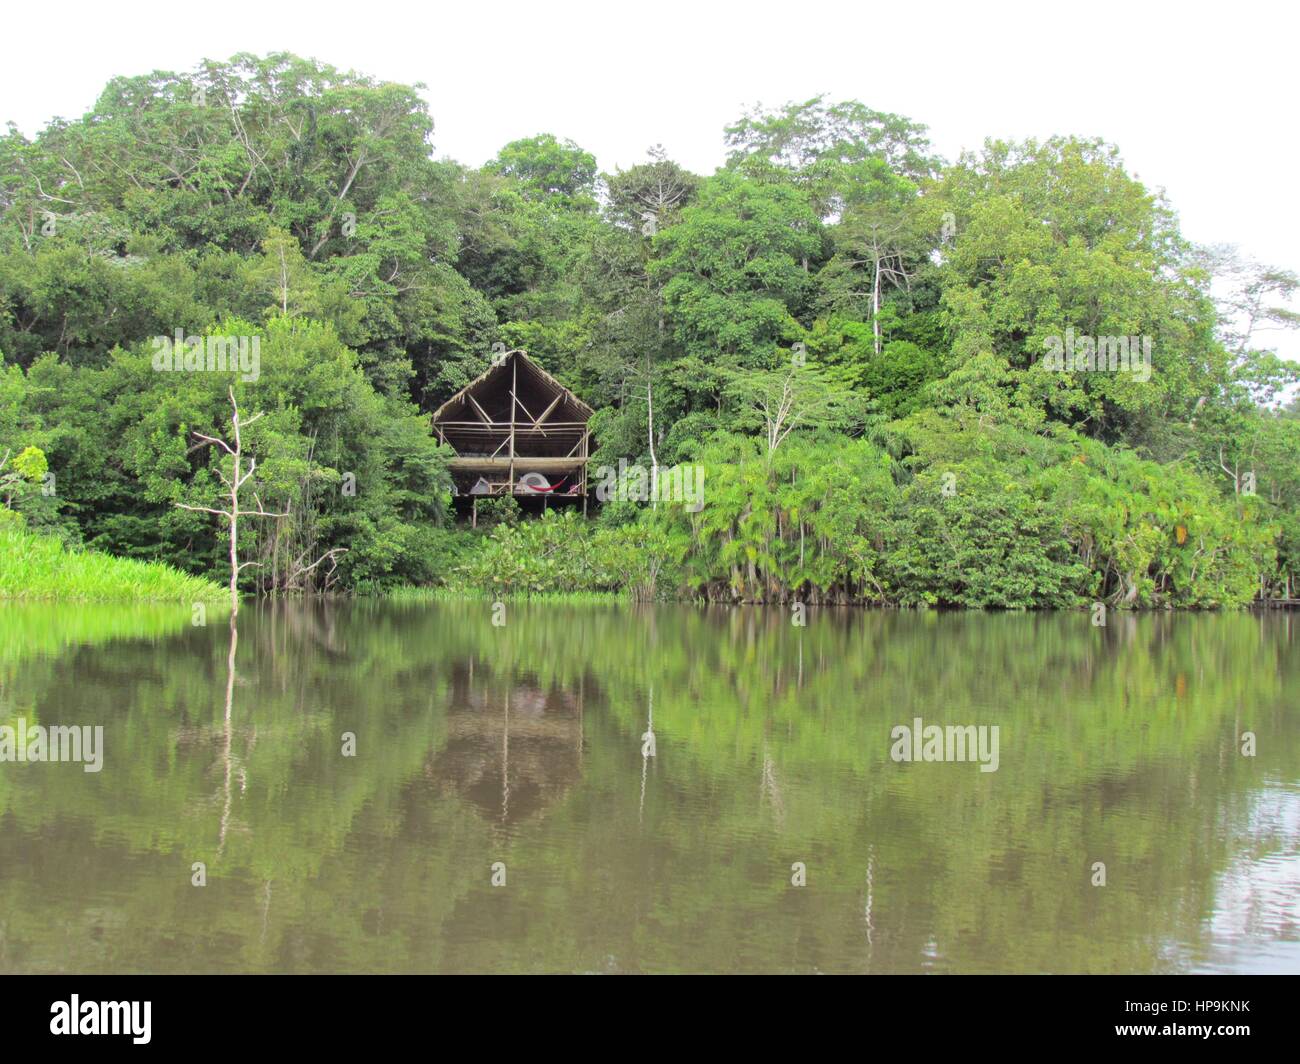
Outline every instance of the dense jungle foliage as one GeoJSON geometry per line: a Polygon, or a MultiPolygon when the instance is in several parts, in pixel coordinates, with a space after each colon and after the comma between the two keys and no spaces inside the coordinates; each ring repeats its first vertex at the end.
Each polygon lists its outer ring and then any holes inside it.
{"type": "Polygon", "coordinates": [[[1284,305],[1300,284],[1295,274],[1184,240],[1171,205],[1128,173],[1116,148],[1094,138],[998,143],[949,163],[932,152],[924,125],[850,101],[813,100],[745,114],[724,131],[728,161],[712,176],[686,172],[659,146],[632,169],[602,174],[594,155],[552,133],[512,142],[480,169],[437,157],[429,111],[415,87],[388,83],[282,53],[112,80],[88,115],[0,139],[0,500],[29,531],[123,558],[156,561],[219,582],[229,575],[226,525],[195,506],[218,507],[231,456],[194,434],[229,439],[232,387],[242,411],[264,415],[243,434],[247,508],[270,513],[239,525],[245,591],[378,590],[409,584],[516,594],[618,590],[637,596],[1018,608],[1084,605],[1212,607],[1294,595],[1300,571],[1300,408],[1293,397],[1297,368],[1265,347],[1265,330],[1298,324],[1284,305]],[[485,369],[497,344],[522,348],[596,409],[594,463],[703,467],[704,506],[614,500],[591,510],[522,517],[511,500],[485,507],[477,532],[457,518],[445,452],[430,434],[428,412],[485,369]],[[1043,362],[1056,338],[1149,338],[1149,374],[1043,362]],[[157,337],[255,339],[238,372],[159,370],[157,337]]]}

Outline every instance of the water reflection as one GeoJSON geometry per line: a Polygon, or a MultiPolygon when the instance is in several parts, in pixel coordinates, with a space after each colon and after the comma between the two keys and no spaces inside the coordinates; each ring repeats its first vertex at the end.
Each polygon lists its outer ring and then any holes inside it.
{"type": "Polygon", "coordinates": [[[1210,944],[1207,958],[1200,967],[1209,971],[1247,971],[1281,973],[1300,971],[1300,789],[1291,784],[1269,783],[1253,798],[1241,836],[1251,840],[1246,852],[1236,855],[1214,885],[1215,905],[1207,927],[1210,944]],[[1242,943],[1249,943],[1254,948],[1242,949],[1242,943]]]}
{"type": "Polygon", "coordinates": [[[442,793],[453,793],[467,800],[486,820],[514,825],[536,815],[563,796],[580,778],[583,740],[584,685],[572,690],[553,683],[544,688],[534,677],[524,676],[512,682],[496,678],[472,661],[451,668],[451,696],[447,708],[447,744],[427,761],[424,775],[438,782],[442,793]]]}
{"type": "Polygon", "coordinates": [[[0,608],[0,718],[104,726],[104,771],[87,775],[74,765],[0,765],[0,969],[11,971],[1064,971],[1295,970],[1300,966],[1300,725],[1292,698],[1299,670],[1290,616],[1135,616],[1095,630],[1086,616],[812,612],[807,628],[793,628],[783,611],[518,607],[501,630],[484,607],[321,603],[248,606],[237,627],[192,628],[188,611],[0,608]],[[890,730],[913,719],[1001,728],[1000,768],[890,761],[890,730]],[[494,861],[510,869],[507,887],[490,885],[494,861]],[[191,864],[206,863],[208,886],[191,886],[191,864]],[[1241,756],[1243,732],[1257,735],[1257,757],[1241,756]],[[1107,886],[1092,886],[1094,863],[1106,864],[1107,886]],[[807,886],[791,885],[794,863],[806,867],[807,886]]]}

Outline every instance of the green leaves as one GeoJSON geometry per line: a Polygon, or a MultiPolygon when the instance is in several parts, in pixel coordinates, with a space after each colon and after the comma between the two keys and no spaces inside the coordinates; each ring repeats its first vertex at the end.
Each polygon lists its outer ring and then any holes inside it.
{"type": "Polygon", "coordinates": [[[595,157],[570,140],[561,141],[551,133],[511,142],[501,149],[496,159],[488,163],[484,169],[517,180],[525,196],[566,209],[595,210],[596,204],[594,194],[597,169],[595,157]]]}
{"type": "Polygon", "coordinates": [[[518,586],[688,588],[720,598],[825,597],[1014,607],[1063,603],[1090,594],[1139,605],[1240,603],[1252,588],[1291,595],[1300,576],[1300,449],[1292,420],[1265,413],[1295,386],[1295,368],[1258,345],[1258,327],[1294,327],[1295,274],[1183,241],[1170,206],[1127,172],[1115,148],[1096,138],[990,143],[948,166],[931,154],[924,125],[853,102],[817,97],[747,114],[726,130],[729,163],[711,177],[692,175],[655,147],[646,162],[601,178],[594,155],[549,133],[512,142],[481,170],[431,158],[433,123],[419,91],[279,52],[112,80],[88,116],[0,139],[0,348],[13,363],[0,381],[0,447],[40,447],[60,487],[48,498],[20,475],[8,487],[27,520],[124,554],[164,557],[204,572],[220,550],[215,529],[166,505],[210,492],[220,480],[208,454],[193,451],[192,431],[220,431],[227,376],[153,373],[146,346],[158,335],[258,334],[263,341],[263,377],[238,384],[241,402],[268,414],[252,436],[266,505],[293,512],[251,544],[277,573],[285,554],[348,547],[342,575],[357,588],[444,579],[460,552],[438,528],[447,516],[444,459],[421,416],[485,369],[495,343],[524,348],[599,411],[593,424],[601,459],[705,460],[716,510],[608,508],[599,537],[564,529],[585,554],[568,569],[547,537],[512,544],[527,556],[501,570],[518,586]],[[1043,354],[1064,336],[1151,340],[1150,376],[1045,366],[1043,354]],[[976,494],[960,502],[941,492],[945,473],[976,494]]]}
{"type": "Polygon", "coordinates": [[[723,172],[703,183],[695,204],[681,211],[681,222],[655,237],[656,259],[650,265],[652,276],[665,282],[663,302],[685,354],[729,368],[770,367],[776,359],[778,342],[798,334],[795,314],[803,309],[814,286],[809,266],[821,251],[821,225],[804,197],[789,185],[752,183],[733,173],[723,172]]]}

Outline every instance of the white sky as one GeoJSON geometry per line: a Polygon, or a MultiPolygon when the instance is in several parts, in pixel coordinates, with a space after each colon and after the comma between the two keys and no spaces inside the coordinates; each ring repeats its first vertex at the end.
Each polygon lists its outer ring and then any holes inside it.
{"type": "MultiPolygon", "coordinates": [[[[231,0],[214,3],[71,3],[12,6],[4,15],[4,61],[0,66],[0,121],[13,120],[29,136],[55,115],[74,118],[88,109],[109,77],[161,69],[188,71],[202,58],[286,50],[393,81],[424,82],[435,123],[435,152],[478,166],[510,140],[546,131],[573,139],[594,154],[603,170],[634,165],[656,141],[691,170],[709,174],[723,159],[722,128],[754,102],[775,105],[825,92],[928,124],[936,150],[950,159],[989,136],[1020,138],[1065,133],[1102,136],[1119,146],[1130,170],[1150,186],[1165,188],[1190,240],[1233,243],[1267,263],[1300,271],[1300,215],[1290,197],[1300,170],[1300,141],[1296,136],[1296,42],[1300,8],[1286,0],[1237,0],[1231,5],[1100,0],[1074,4],[931,1],[890,6],[810,0],[657,1],[632,5],[584,0],[433,3],[231,0]]],[[[1300,358],[1300,337],[1286,336],[1280,350],[1300,358]]]]}

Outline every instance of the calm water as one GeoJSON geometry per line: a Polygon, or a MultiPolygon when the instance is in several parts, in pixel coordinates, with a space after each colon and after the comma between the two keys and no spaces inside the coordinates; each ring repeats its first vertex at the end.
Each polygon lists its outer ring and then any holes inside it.
{"type": "Polygon", "coordinates": [[[193,628],[188,608],[0,607],[0,723],[103,725],[104,767],[95,775],[76,764],[0,763],[0,971],[547,971],[612,972],[731,971],[1027,972],[1300,971],[1300,615],[1112,616],[1108,628],[1092,628],[1089,616],[815,612],[797,629],[782,610],[509,606],[504,627],[493,627],[490,605],[249,606],[241,617],[231,685],[227,620],[193,628]],[[972,763],[895,763],[890,730],[919,716],[928,723],[999,726],[999,770],[985,773],[972,763]],[[1255,733],[1257,756],[1242,757],[1240,734],[1255,733]],[[193,863],[206,864],[207,886],[192,886],[193,863]],[[1094,862],[1105,862],[1106,886],[1092,886],[1094,862]],[[806,866],[806,886],[791,885],[794,863],[806,866]],[[504,863],[505,885],[492,886],[493,863],[504,863]],[[342,756],[346,732],[355,734],[355,757],[342,756]]]}

